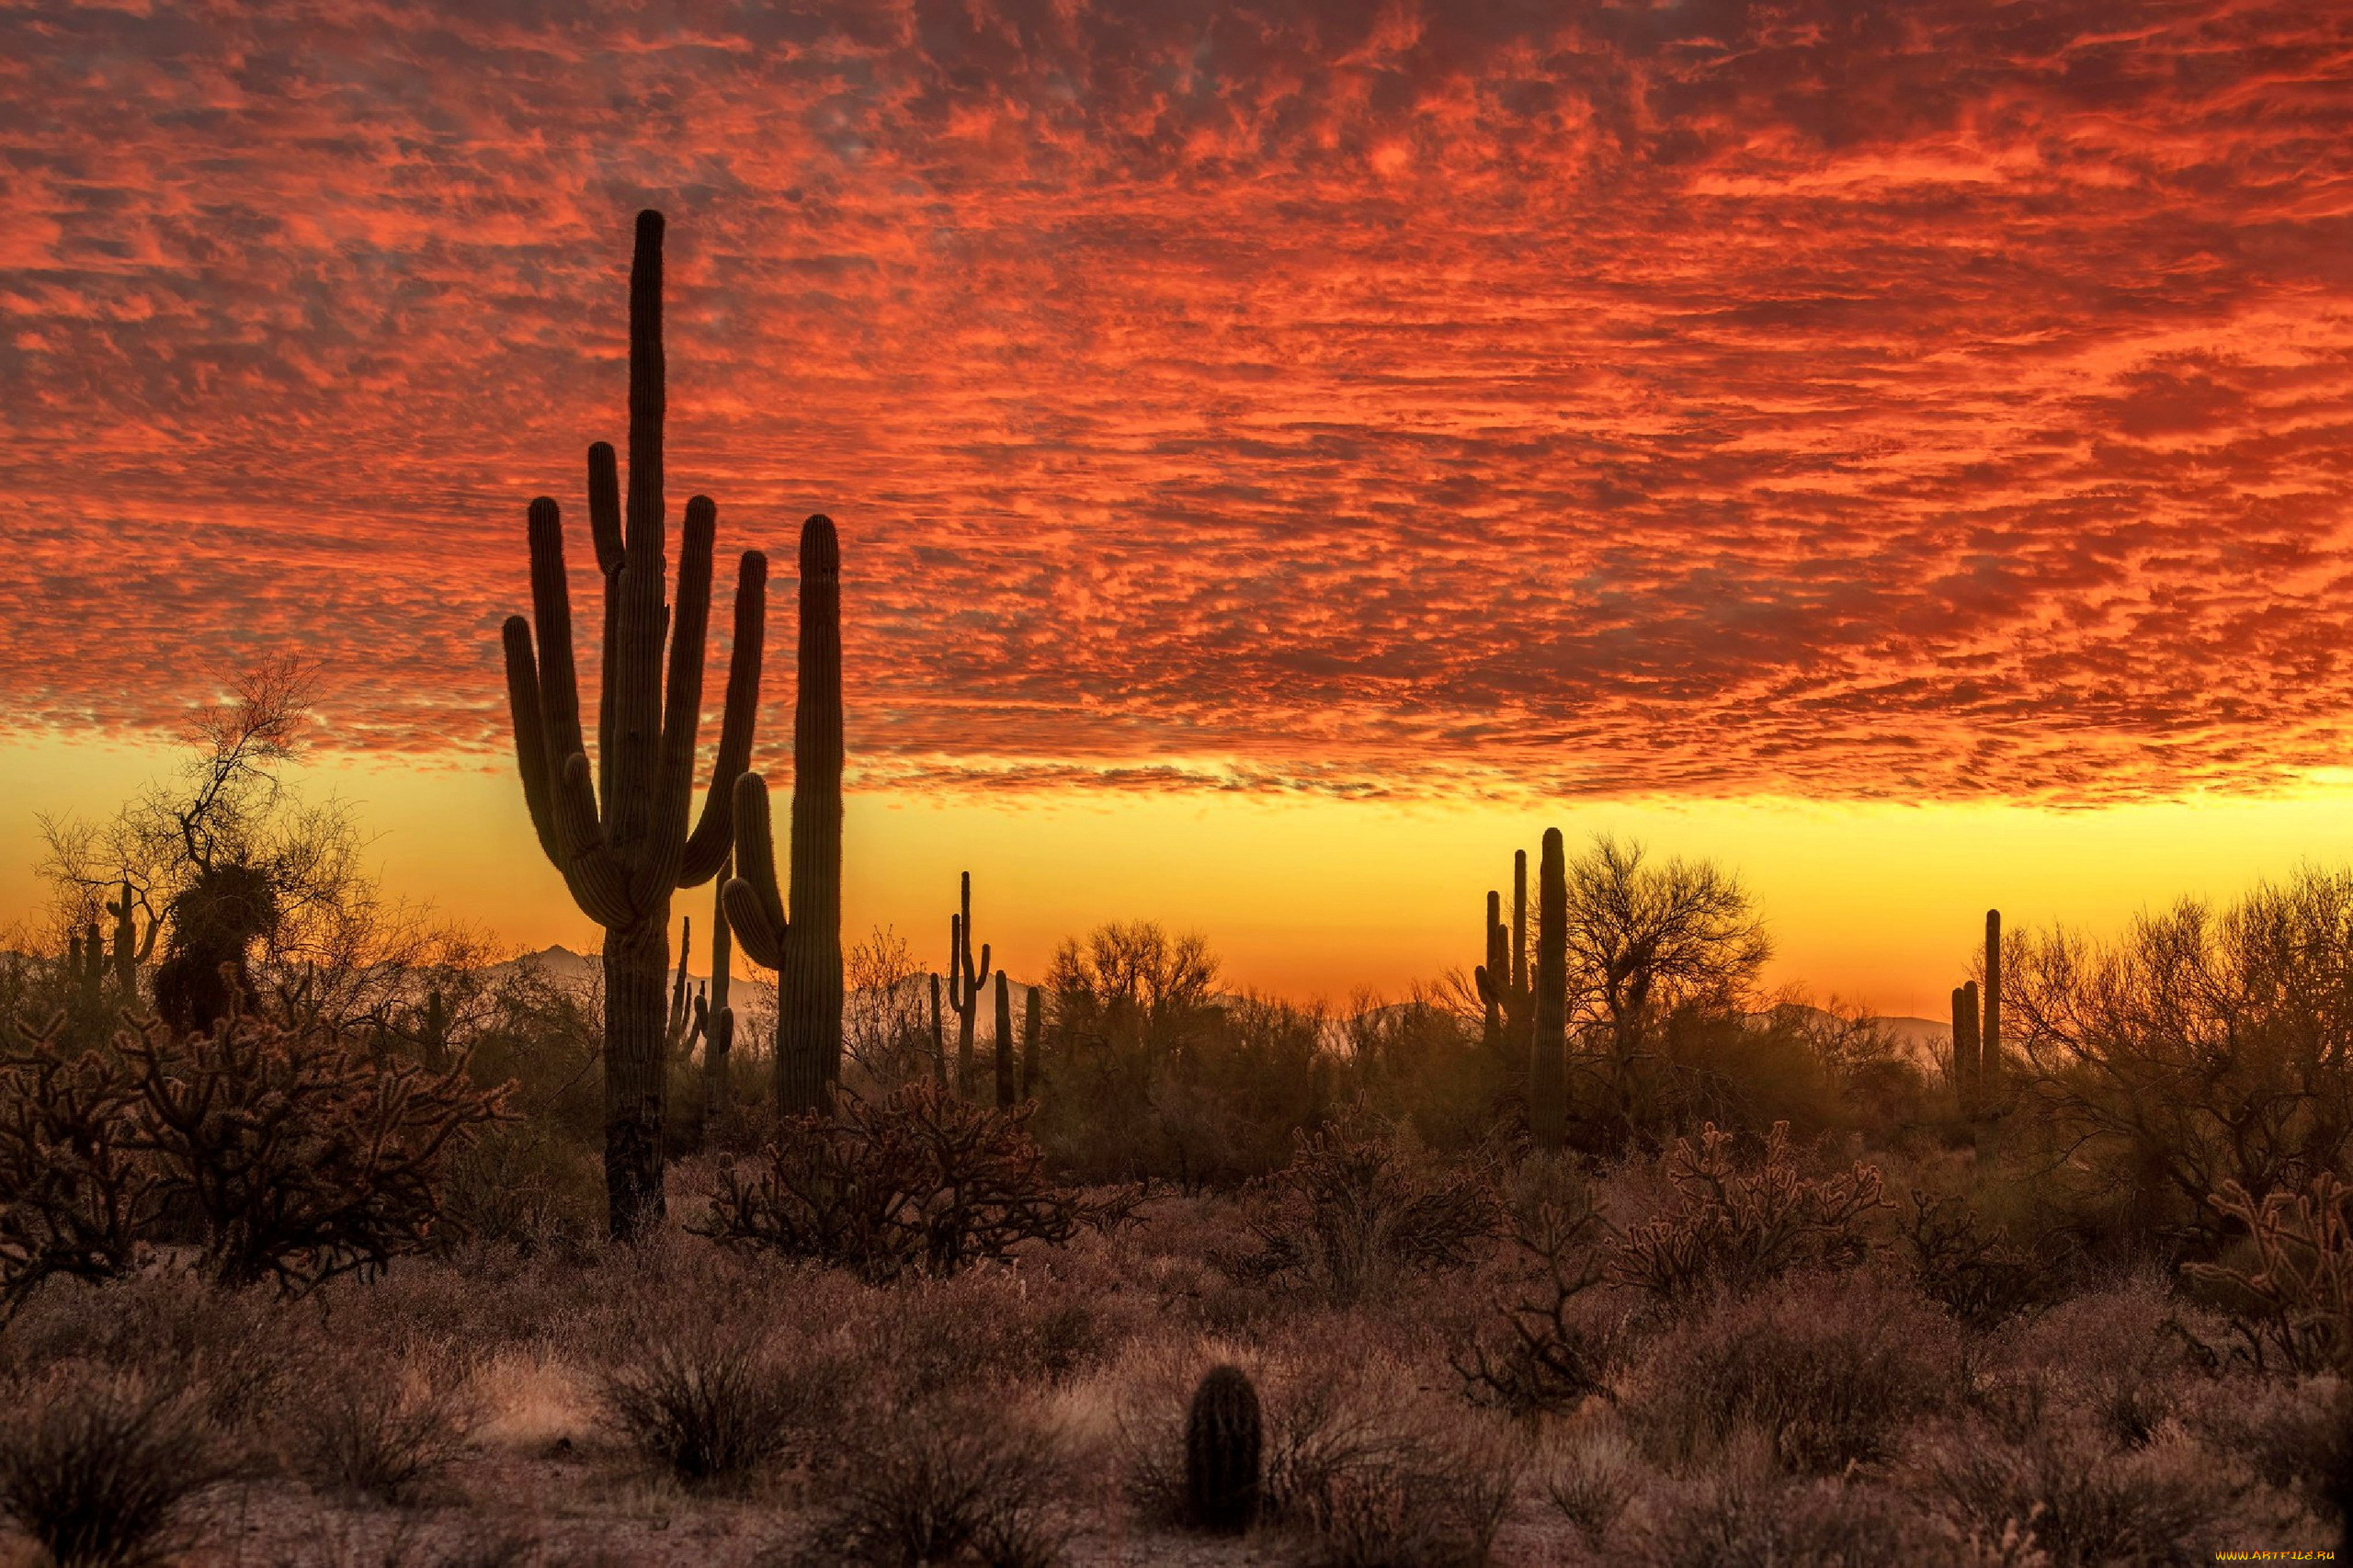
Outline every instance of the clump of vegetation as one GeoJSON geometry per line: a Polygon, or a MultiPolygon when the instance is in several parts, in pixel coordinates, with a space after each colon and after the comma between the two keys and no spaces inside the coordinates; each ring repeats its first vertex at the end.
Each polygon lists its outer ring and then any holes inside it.
{"type": "Polygon", "coordinates": [[[1062,1560],[1063,1535],[1051,1506],[1063,1462],[1050,1433],[1024,1412],[964,1397],[928,1401],[894,1410],[871,1412],[846,1431],[847,1442],[828,1473],[811,1559],[885,1568],[930,1568],[934,1565],[973,1564],[980,1568],[1047,1568],[1062,1560]]]}
{"type": "Polygon", "coordinates": [[[1734,1156],[1734,1137],[1709,1123],[1701,1128],[1699,1147],[1680,1138],[1666,1160],[1666,1175],[1678,1195],[1674,1209],[1626,1232],[1608,1267],[1611,1279],[1644,1291],[1668,1309],[1684,1309],[1715,1290],[1745,1291],[1802,1266],[1839,1268],[1859,1261],[1870,1244],[1862,1223],[1873,1210],[1888,1207],[1878,1168],[1857,1162],[1848,1172],[1819,1179],[1803,1176],[1789,1146],[1787,1123],[1776,1122],[1755,1160],[1744,1163],[1734,1156]]]}
{"type": "Polygon", "coordinates": [[[919,1083],[869,1102],[846,1096],[832,1114],[788,1120],[761,1158],[723,1165],[702,1233],[727,1244],[844,1266],[870,1281],[886,1282],[908,1274],[949,1275],[981,1260],[1003,1260],[1021,1243],[1065,1244],[1086,1224],[1102,1222],[1118,1211],[1056,1185],[1046,1175],[1042,1153],[1026,1132],[1027,1106],[1006,1110],[972,1104],[919,1083]]]}
{"type": "Polygon", "coordinates": [[[184,1387],[67,1367],[34,1384],[0,1388],[12,1412],[0,1426],[0,1510],[63,1568],[129,1568],[158,1561],[181,1548],[177,1529],[188,1500],[222,1477],[220,1457],[198,1410],[184,1387]]]}
{"type": "Polygon", "coordinates": [[[1568,1199],[1544,1199],[1514,1212],[1508,1230],[1522,1276],[1502,1304],[1502,1335],[1481,1335],[1457,1353],[1453,1361],[1469,1398],[1518,1415],[1570,1410],[1604,1387],[1624,1347],[1625,1319],[1597,1306],[1592,1293],[1608,1278],[1599,1245],[1608,1226],[1582,1186],[1568,1199]]]}
{"type": "Polygon", "coordinates": [[[395,1345],[389,1356],[357,1347],[314,1358],[305,1369],[304,1391],[290,1411],[296,1468],[316,1485],[349,1495],[392,1504],[409,1503],[463,1453],[479,1415],[464,1392],[461,1366],[422,1346],[395,1345]]]}
{"type": "Polygon", "coordinates": [[[802,1449],[813,1435],[839,1415],[843,1391],[830,1363],[821,1360],[790,1361],[773,1337],[743,1329],[671,1319],[653,1342],[603,1373],[600,1390],[607,1422],[642,1456],[688,1485],[733,1484],[802,1449]]]}
{"type": "Polygon", "coordinates": [[[1336,1304],[1347,1305],[1381,1292],[1404,1273],[1463,1267],[1497,1226],[1500,1210],[1486,1173],[1476,1166],[1449,1169],[1404,1132],[1359,1108],[1351,1108],[1314,1131],[1297,1134],[1292,1160],[1280,1172],[1255,1186],[1244,1211],[1259,1248],[1237,1263],[1249,1278],[1302,1279],[1336,1304]]]}

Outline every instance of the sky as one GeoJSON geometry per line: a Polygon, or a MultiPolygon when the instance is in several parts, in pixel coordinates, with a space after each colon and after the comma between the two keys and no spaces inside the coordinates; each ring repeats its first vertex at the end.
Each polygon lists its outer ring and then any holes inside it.
{"type": "Polygon", "coordinates": [[[0,7],[0,920],[33,910],[31,812],[105,808],[147,775],[223,670],[286,648],[326,663],[313,784],[365,802],[391,883],[526,942],[594,940],[533,842],[512,775],[495,629],[525,602],[524,507],[547,493],[580,519],[585,445],[621,437],[630,215],[668,214],[671,498],[716,497],[722,549],[766,548],[779,567],[758,764],[789,773],[791,539],[813,509],[841,527],[850,767],[848,915],[937,941],[964,866],[1020,965],[1095,919],[1150,915],[1206,929],[1237,977],[1295,993],[1387,989],[1480,957],[1479,899],[1546,825],[1622,832],[1742,869],[1781,943],[1774,977],[1922,1013],[1958,978],[1981,910],[2090,922],[2353,854],[2346,501],[2353,477],[2353,6],[2302,4],[1236,4],[369,5],[0,7]]]}

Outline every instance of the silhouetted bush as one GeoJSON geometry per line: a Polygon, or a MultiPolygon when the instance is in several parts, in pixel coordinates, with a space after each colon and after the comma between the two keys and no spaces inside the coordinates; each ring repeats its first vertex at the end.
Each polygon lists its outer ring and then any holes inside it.
{"type": "Polygon", "coordinates": [[[2257,1203],[2353,1160],[2353,1076],[2345,1072],[2353,1029],[2353,871],[2303,870],[2283,884],[2263,883],[2222,910],[2194,899],[2136,919],[2118,939],[2101,944],[2063,929],[2015,933],[2005,942],[2005,1044],[2021,1085],[2013,1119],[2071,1157],[2052,1170],[2081,1203],[2138,1234],[2210,1256],[2232,1224],[2206,1200],[2234,1183],[2257,1203]]]}
{"type": "Polygon", "coordinates": [[[1830,1475],[1892,1458],[1898,1435],[1909,1423],[1943,1406],[1961,1381],[1949,1320],[1920,1298],[1859,1275],[1843,1280],[1803,1277],[1722,1306],[1711,1315],[1681,1324],[1647,1350],[1644,1373],[1625,1393],[1629,1422],[1655,1459],[1673,1466],[1722,1456],[1745,1435],[1753,1434],[1772,1463],[1794,1473],[1830,1475]]]}
{"type": "Polygon", "coordinates": [[[1107,1219],[1114,1210],[1052,1185],[1044,1175],[1042,1155],[1024,1130],[1029,1107],[1006,1111],[965,1102],[927,1085],[915,1084],[871,1103],[845,1096],[833,1114],[789,1120],[760,1159],[722,1165],[710,1211],[699,1232],[727,1244],[771,1250],[847,1267],[872,1282],[889,1281],[910,1272],[946,1276],[982,1259],[1004,1259],[1022,1242],[1066,1243],[1084,1224],[1107,1219]]]}
{"type": "Polygon", "coordinates": [[[1461,1267],[1472,1261],[1477,1243],[1494,1234],[1502,1216],[1484,1170],[1449,1168],[1404,1132],[1361,1108],[1351,1108],[1316,1131],[1295,1134],[1293,1158],[1281,1171],[1253,1187],[1245,1200],[1245,1215],[1260,1248],[1236,1264],[1249,1278],[1302,1279],[1337,1305],[1351,1303],[1383,1290],[1402,1274],[1461,1267]]]}
{"type": "Polygon", "coordinates": [[[845,1427],[839,1458],[825,1478],[811,1562],[850,1562],[878,1568],[931,1568],[970,1562],[984,1568],[1046,1568],[1061,1560],[1061,1540],[1049,1506],[1061,1465],[1050,1438],[1020,1412],[995,1403],[932,1401],[910,1408],[870,1412],[845,1427]]]}
{"type": "Polygon", "coordinates": [[[1623,1351],[1626,1322],[1590,1294],[1607,1279],[1598,1245],[1608,1227],[1581,1188],[1565,1200],[1547,1199],[1512,1215],[1508,1232],[1521,1267],[1521,1278],[1500,1304],[1504,1333],[1474,1339],[1455,1353],[1451,1360],[1472,1403],[1495,1406],[1516,1415],[1570,1410],[1603,1387],[1623,1351]]]}
{"type": "Polygon", "coordinates": [[[10,1415],[0,1423],[0,1508],[63,1568],[117,1568],[156,1561],[179,1548],[175,1533],[184,1501],[221,1478],[221,1470],[204,1425],[185,1391],[166,1384],[151,1384],[113,1374],[64,1369],[38,1384],[0,1388],[10,1415]]]}
{"type": "Polygon", "coordinates": [[[411,1346],[357,1347],[317,1358],[306,1369],[305,1390],[289,1412],[295,1468],[313,1483],[337,1492],[394,1504],[414,1501],[421,1489],[463,1452],[476,1415],[461,1389],[460,1369],[442,1357],[411,1346]]]}
{"type": "Polygon", "coordinates": [[[673,1322],[667,1337],[658,1338],[603,1374],[601,1392],[608,1421],[640,1455],[693,1485],[735,1482],[801,1450],[839,1414],[843,1392],[835,1364],[823,1360],[788,1361],[771,1341],[747,1331],[673,1322]]]}
{"type": "Polygon", "coordinates": [[[1903,1233],[1915,1281],[1924,1292],[1972,1328],[1985,1329],[2056,1300],[2069,1283],[2069,1273],[2051,1245],[2030,1250],[2011,1244],[2006,1229],[1986,1230],[1974,1206],[1959,1195],[1937,1198],[1915,1189],[1903,1233]]]}
{"type": "Polygon", "coordinates": [[[1643,1290],[1669,1308],[1686,1307],[1716,1290],[1746,1290],[1802,1266],[1838,1267],[1859,1262],[1870,1246],[1861,1222],[1872,1210],[1891,1206],[1881,1196],[1879,1170],[1858,1162],[1847,1173],[1819,1179],[1803,1176],[1790,1149],[1786,1124],[1776,1123],[1756,1159],[1744,1166],[1733,1153],[1733,1137],[1710,1125],[1702,1129],[1699,1149],[1679,1139],[1666,1160],[1666,1174],[1679,1198],[1672,1211],[1627,1231],[1608,1266],[1611,1279],[1643,1290]]]}

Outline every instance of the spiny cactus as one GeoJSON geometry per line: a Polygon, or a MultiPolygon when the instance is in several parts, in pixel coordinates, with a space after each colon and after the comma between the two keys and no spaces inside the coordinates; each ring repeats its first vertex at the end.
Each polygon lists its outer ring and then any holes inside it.
{"type": "Polygon", "coordinates": [[[959,1018],[956,1091],[968,1098],[973,1094],[975,1023],[982,986],[987,983],[990,973],[990,946],[982,944],[980,960],[975,967],[972,949],[971,876],[968,870],[961,875],[961,915],[951,916],[951,937],[948,983],[948,1003],[959,1018]]]}
{"type": "Polygon", "coordinates": [[[929,985],[929,1021],[931,1050],[935,1085],[944,1092],[948,1086],[947,1058],[945,1048],[941,999],[941,978],[937,972],[927,975],[929,985]]]}
{"type": "Polygon", "coordinates": [[[1985,915],[1984,979],[1979,1049],[1973,1074],[1981,1111],[1989,1115],[1998,1104],[2004,1070],[2001,1028],[2002,983],[2001,917],[1998,909],[1989,909],[1985,915]]]}
{"type": "Polygon", "coordinates": [[[1973,1114],[1978,1097],[1977,1084],[1980,1046],[1979,994],[1977,983],[1972,980],[1951,991],[1952,1077],[1960,1110],[1964,1117],[1973,1114]]]}
{"type": "Polygon", "coordinates": [[[779,1110],[800,1113],[824,1109],[840,1075],[844,990],[841,915],[843,722],[840,629],[840,556],[832,518],[819,513],[804,519],[799,547],[798,659],[788,882],[779,889],[766,781],[756,773],[738,779],[736,873],[726,885],[726,918],[748,956],[778,971],[776,1085],[779,1110]]]}
{"type": "Polygon", "coordinates": [[[673,1061],[688,1056],[704,1024],[699,994],[690,996],[688,989],[691,938],[691,917],[682,917],[680,942],[671,993],[665,1039],[665,1052],[673,1061]]]}
{"type": "Polygon", "coordinates": [[[1025,1099],[1034,1097],[1037,1092],[1040,1067],[1039,1057],[1041,1031],[1040,996],[1039,988],[1033,984],[1026,994],[1021,1051],[1019,1094],[1025,1099]]]}
{"type": "Polygon", "coordinates": [[[1567,913],[1565,855],[1562,832],[1554,827],[1544,832],[1540,852],[1538,933],[1529,1078],[1529,1126],[1539,1148],[1557,1151],[1565,1141],[1567,1118],[1566,1024],[1565,1020],[1567,913]]]}
{"type": "Polygon", "coordinates": [[[1205,1375],[1190,1401],[1186,1427],[1186,1507],[1189,1522],[1201,1528],[1222,1533],[1241,1533],[1251,1525],[1258,1509],[1264,1426],[1259,1399],[1247,1375],[1238,1367],[1222,1364],[1205,1375]]]}
{"type": "Polygon", "coordinates": [[[995,976],[994,1058],[995,1102],[999,1108],[1010,1109],[1016,1102],[1016,1069],[1009,981],[1001,968],[995,976]]]}
{"type": "Polygon", "coordinates": [[[615,451],[603,442],[588,449],[588,520],[604,589],[597,761],[592,771],[582,730],[561,513],[552,498],[535,498],[528,515],[533,615],[509,617],[502,631],[518,766],[535,833],[583,912],[604,928],[606,1176],[608,1226],[616,1239],[632,1237],[661,1218],[665,1074],[664,984],[672,892],[712,879],[727,858],[734,781],[749,762],[758,691],[765,606],[766,558],[746,551],[739,562],[729,676],[717,758],[699,819],[689,831],[715,536],[715,505],[705,495],[687,504],[676,606],[667,604],[663,450],[665,394],[661,310],[663,217],[651,210],[638,214],[630,282],[629,478],[625,517],[615,451]]]}
{"type": "Polygon", "coordinates": [[[82,931],[69,934],[69,949],[66,962],[67,977],[79,1006],[93,1014],[103,1006],[103,989],[107,971],[106,956],[100,945],[98,926],[95,920],[86,923],[82,931]]]}
{"type": "Polygon", "coordinates": [[[725,890],[732,874],[733,854],[716,879],[712,928],[711,974],[707,1018],[704,1028],[704,1060],[700,1099],[689,1136],[694,1146],[699,1147],[710,1121],[725,1116],[729,1104],[729,1075],[734,1019],[731,1000],[732,935],[725,913],[725,890]]]}
{"type": "Polygon", "coordinates": [[[1532,1023],[1532,994],[1529,983],[1527,955],[1527,858],[1524,850],[1515,851],[1512,920],[1507,931],[1500,917],[1500,894],[1491,891],[1486,897],[1486,963],[1473,969],[1477,992],[1485,1007],[1485,1044],[1497,1054],[1516,1055],[1528,1042],[1532,1023]]]}
{"type": "Polygon", "coordinates": [[[119,899],[105,902],[103,907],[114,919],[110,954],[115,981],[125,1006],[135,1006],[139,998],[138,968],[151,957],[163,924],[147,903],[145,894],[126,879],[121,881],[119,899]],[[143,911],[147,915],[142,937],[138,916],[143,911]]]}

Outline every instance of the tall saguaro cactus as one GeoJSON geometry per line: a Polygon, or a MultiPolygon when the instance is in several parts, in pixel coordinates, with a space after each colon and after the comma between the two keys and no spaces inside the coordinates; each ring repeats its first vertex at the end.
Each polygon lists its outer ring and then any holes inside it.
{"type": "Polygon", "coordinates": [[[672,892],[712,879],[729,853],[732,782],[749,762],[762,653],[767,562],[757,551],[741,556],[724,710],[711,787],[689,832],[715,537],[715,504],[699,494],[686,505],[676,605],[667,604],[663,449],[666,398],[662,332],[662,215],[639,214],[629,286],[629,475],[625,514],[615,451],[603,442],[588,449],[588,517],[604,590],[597,762],[592,771],[583,733],[561,515],[552,498],[534,499],[528,517],[533,616],[509,616],[502,632],[518,767],[535,833],[583,912],[604,928],[606,1175],[609,1232],[631,1238],[662,1217],[667,932],[672,892]]]}
{"type": "Polygon", "coordinates": [[[994,1062],[995,1103],[1000,1109],[1010,1109],[1016,1102],[1016,1068],[1012,1015],[1008,977],[1000,968],[995,977],[994,1062]]]}
{"type": "Polygon", "coordinates": [[[951,917],[951,941],[948,976],[949,1006],[959,1016],[956,1090],[968,1098],[974,1093],[974,1045],[976,1018],[981,991],[990,976],[990,945],[983,943],[977,966],[972,957],[971,878],[969,870],[961,875],[961,914],[951,917]]]}
{"type": "Polygon", "coordinates": [[[1485,1006],[1490,1048],[1515,1052],[1528,1043],[1532,1020],[1527,956],[1527,858],[1524,850],[1515,852],[1512,922],[1507,932],[1500,920],[1500,895],[1490,891],[1487,904],[1487,962],[1473,970],[1477,992],[1485,1006]]]}
{"type": "Polygon", "coordinates": [[[1567,1116],[1566,1044],[1567,936],[1567,899],[1564,844],[1561,832],[1553,827],[1545,831],[1540,850],[1537,957],[1533,979],[1532,1035],[1529,1078],[1529,1120],[1532,1137],[1540,1148],[1558,1151],[1565,1141],[1567,1116]]]}
{"type": "Polygon", "coordinates": [[[805,519],[800,541],[798,659],[788,883],[779,887],[766,780],[749,772],[736,782],[736,874],[725,887],[725,915],[748,957],[778,971],[776,1084],[779,1108],[790,1114],[822,1109],[840,1074],[844,1001],[841,899],[844,747],[839,605],[840,564],[837,535],[831,518],[819,513],[805,519]]]}
{"type": "Polygon", "coordinates": [[[1998,1104],[2004,1068],[2001,1037],[2001,1006],[2003,989],[2000,911],[1989,908],[1985,915],[1984,983],[1979,1051],[1974,1077],[1981,1111],[1989,1115],[1998,1104]]]}
{"type": "Polygon", "coordinates": [[[1040,1047],[1041,1019],[1040,986],[1033,984],[1026,994],[1022,1034],[1019,1093],[1024,1099],[1035,1096],[1038,1089],[1040,1066],[1039,1056],[1040,1047]]]}

